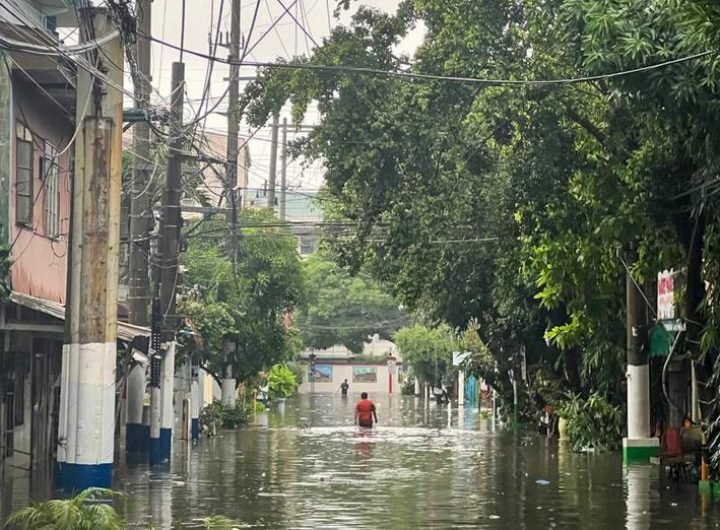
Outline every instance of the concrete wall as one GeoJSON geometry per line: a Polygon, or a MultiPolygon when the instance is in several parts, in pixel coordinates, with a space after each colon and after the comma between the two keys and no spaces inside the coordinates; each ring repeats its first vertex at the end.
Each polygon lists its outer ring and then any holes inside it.
{"type": "MultiPolygon", "coordinates": [[[[331,380],[326,382],[317,381],[311,384],[309,374],[309,365],[304,362],[299,363],[304,369],[303,381],[299,388],[299,393],[304,394],[312,393],[325,394],[331,394],[338,393],[342,382],[347,379],[350,386],[349,391],[350,395],[357,396],[362,392],[367,392],[371,395],[384,394],[389,393],[389,371],[386,363],[378,364],[370,364],[360,363],[356,364],[342,363],[331,363],[318,360],[316,364],[316,370],[322,371],[325,366],[332,368],[331,380]],[[371,382],[358,381],[357,370],[365,370],[373,367],[376,371],[376,382],[371,382]]],[[[400,389],[397,383],[397,373],[393,378],[393,393],[400,393],[400,389]]]]}
{"type": "Polygon", "coordinates": [[[67,278],[67,254],[69,227],[71,178],[70,171],[70,151],[59,158],[60,220],[58,237],[53,239],[45,236],[44,209],[44,191],[41,172],[42,142],[44,138],[60,150],[64,149],[75,130],[58,108],[44,98],[33,85],[16,76],[14,80],[12,132],[12,160],[15,161],[15,123],[27,120],[27,125],[35,133],[33,197],[38,197],[35,202],[32,227],[15,224],[15,194],[16,190],[15,167],[11,172],[9,211],[10,221],[10,239],[15,242],[12,253],[12,286],[14,291],[64,304],[67,278]]]}

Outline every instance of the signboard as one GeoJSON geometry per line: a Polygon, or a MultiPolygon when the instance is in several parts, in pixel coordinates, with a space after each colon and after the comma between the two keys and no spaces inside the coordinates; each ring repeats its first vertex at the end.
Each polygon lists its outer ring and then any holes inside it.
{"type": "Polygon", "coordinates": [[[332,382],[333,369],[332,365],[321,364],[309,365],[309,381],[319,383],[328,383],[332,382]]]}
{"type": "Polygon", "coordinates": [[[676,317],[675,298],[674,293],[675,287],[674,285],[675,281],[673,271],[666,271],[658,273],[657,286],[657,320],[674,320],[676,317]]]}
{"type": "Polygon", "coordinates": [[[459,366],[471,355],[470,352],[453,352],[453,366],[459,366]]]}
{"type": "Polygon", "coordinates": [[[377,383],[377,368],[374,366],[354,366],[352,369],[352,379],[353,383],[377,383]]]}

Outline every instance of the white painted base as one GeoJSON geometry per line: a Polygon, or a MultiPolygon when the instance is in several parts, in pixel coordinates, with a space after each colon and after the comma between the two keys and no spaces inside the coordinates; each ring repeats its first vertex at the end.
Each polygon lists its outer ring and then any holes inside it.
{"type": "Polygon", "coordinates": [[[174,405],[174,376],[175,354],[175,343],[171,342],[166,345],[165,352],[162,359],[161,366],[161,429],[172,429],[174,425],[175,414],[174,405]]]}
{"type": "Polygon", "coordinates": [[[628,427],[628,439],[634,440],[650,438],[650,402],[649,379],[649,365],[628,365],[626,374],[627,380],[628,413],[627,417],[628,427]]]}
{"type": "Polygon", "coordinates": [[[146,370],[144,366],[139,365],[135,365],[130,371],[128,375],[126,390],[126,424],[142,424],[142,420],[144,399],[146,378],[146,370]]]}
{"type": "Polygon", "coordinates": [[[108,343],[70,344],[63,345],[57,462],[62,463],[88,465],[109,464],[113,463],[114,443],[115,398],[116,342],[108,343]]]}
{"type": "Polygon", "coordinates": [[[225,378],[222,381],[221,392],[222,398],[221,398],[223,405],[234,406],[236,402],[236,378],[225,378]]]}

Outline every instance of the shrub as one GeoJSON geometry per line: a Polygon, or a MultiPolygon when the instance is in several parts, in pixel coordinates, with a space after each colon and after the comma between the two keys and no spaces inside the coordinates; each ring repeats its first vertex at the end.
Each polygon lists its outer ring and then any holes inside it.
{"type": "Polygon", "coordinates": [[[574,451],[579,451],[587,449],[604,450],[613,450],[619,447],[622,435],[623,417],[620,408],[610,403],[605,397],[598,393],[593,393],[586,399],[575,395],[560,404],[558,408],[558,414],[567,420],[567,430],[570,443],[574,451]]]}
{"type": "Polygon", "coordinates": [[[294,394],[297,389],[297,381],[294,372],[283,364],[276,364],[271,369],[268,375],[269,395],[271,399],[286,398],[294,394]]]}
{"type": "Polygon", "coordinates": [[[125,523],[109,503],[113,497],[121,494],[103,488],[90,488],[81,492],[73,498],[65,500],[51,500],[31,505],[16,511],[5,521],[4,528],[10,528],[52,530],[95,530],[101,528],[105,530],[119,530],[125,528],[125,523]]]}
{"type": "Polygon", "coordinates": [[[220,428],[230,429],[234,429],[247,422],[248,413],[239,402],[234,406],[230,406],[224,405],[220,400],[215,400],[201,411],[199,420],[203,432],[209,436],[214,436],[220,428]]]}

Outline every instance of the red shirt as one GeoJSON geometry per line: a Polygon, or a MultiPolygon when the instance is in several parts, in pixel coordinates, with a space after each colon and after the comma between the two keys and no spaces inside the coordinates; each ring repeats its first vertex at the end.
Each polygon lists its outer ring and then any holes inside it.
{"type": "Polygon", "coordinates": [[[356,413],[358,417],[358,423],[361,425],[367,425],[372,426],[373,422],[373,411],[376,409],[372,401],[368,399],[362,399],[357,403],[356,408],[356,413]]]}

